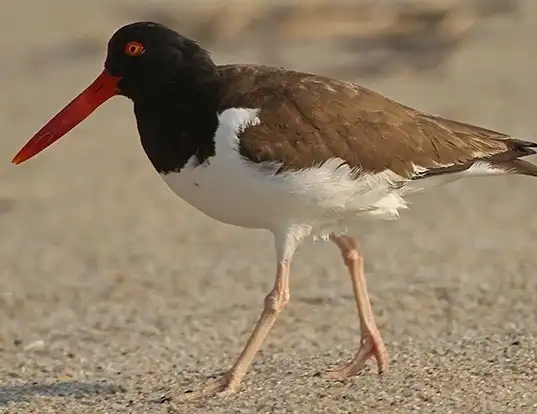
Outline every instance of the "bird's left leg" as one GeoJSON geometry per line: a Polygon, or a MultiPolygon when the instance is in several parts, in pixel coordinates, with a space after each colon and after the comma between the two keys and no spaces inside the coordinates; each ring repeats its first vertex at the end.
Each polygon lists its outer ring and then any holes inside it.
{"type": "Polygon", "coordinates": [[[264,303],[264,308],[260,317],[243,350],[232,367],[217,380],[208,384],[201,390],[183,394],[178,398],[179,402],[201,398],[219,393],[224,394],[230,394],[235,392],[241,383],[253,359],[275,322],[277,318],[288,302],[290,298],[289,280],[291,261],[292,256],[296,247],[296,240],[286,234],[275,235],[275,241],[278,260],[276,276],[274,286],[270,293],[266,297],[264,303]]]}

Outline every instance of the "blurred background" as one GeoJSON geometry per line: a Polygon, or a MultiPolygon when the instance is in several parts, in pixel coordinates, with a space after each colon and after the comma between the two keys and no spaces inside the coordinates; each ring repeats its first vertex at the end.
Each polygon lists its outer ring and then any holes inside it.
{"type": "Polygon", "coordinates": [[[169,399],[153,400],[154,396],[193,385],[227,366],[243,346],[274,280],[274,257],[271,236],[262,232],[232,228],[205,217],[171,193],[152,168],[140,146],[130,102],[116,97],[54,146],[18,168],[8,162],[29,137],[95,78],[102,68],[108,38],[122,25],[138,20],[154,20],[171,26],[210,50],[216,63],[258,63],[282,66],[354,81],[412,107],[537,141],[537,52],[537,2],[529,0],[191,1],[3,1],[0,16],[0,126],[0,412],[354,412],[359,408],[376,412],[410,412],[414,409],[465,412],[531,412],[536,402],[534,334],[537,330],[537,253],[537,181],[522,176],[460,181],[415,199],[398,222],[361,223],[354,232],[364,252],[369,289],[378,324],[393,360],[391,377],[383,382],[370,372],[349,385],[331,385],[312,375],[352,356],[358,343],[359,331],[350,284],[336,248],[328,244],[303,245],[294,262],[291,303],[275,326],[245,383],[246,390],[238,396],[174,410],[169,399]]]}

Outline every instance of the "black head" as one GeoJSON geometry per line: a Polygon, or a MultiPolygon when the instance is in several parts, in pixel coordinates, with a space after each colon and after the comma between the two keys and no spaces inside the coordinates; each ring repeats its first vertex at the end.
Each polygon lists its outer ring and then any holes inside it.
{"type": "Polygon", "coordinates": [[[216,110],[219,98],[218,93],[221,81],[216,65],[212,61],[208,53],[195,42],[160,24],[151,22],[138,22],[121,27],[109,40],[104,70],[90,85],[34,135],[13,159],[13,163],[20,163],[32,157],[59,139],[90,115],[96,108],[115,95],[123,95],[133,100],[138,121],[144,119],[144,130],[149,128],[153,134],[157,125],[163,133],[159,136],[175,137],[187,134],[209,136],[216,127],[216,110]],[[199,130],[195,134],[191,131],[195,128],[199,130]]]}
{"type": "Polygon", "coordinates": [[[192,40],[185,37],[164,25],[152,22],[137,22],[122,27],[109,39],[105,68],[110,74],[121,78],[118,84],[119,93],[134,100],[157,98],[161,101],[168,92],[175,91],[191,101],[203,95],[208,95],[212,94],[219,81],[219,76],[215,65],[211,59],[209,53],[192,40]]]}

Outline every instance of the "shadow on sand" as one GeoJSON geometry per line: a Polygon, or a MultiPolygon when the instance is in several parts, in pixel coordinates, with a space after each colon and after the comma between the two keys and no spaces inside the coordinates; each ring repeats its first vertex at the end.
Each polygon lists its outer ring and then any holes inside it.
{"type": "Polygon", "coordinates": [[[65,397],[67,396],[80,398],[94,395],[113,394],[126,391],[123,387],[111,384],[101,383],[87,383],[76,381],[63,381],[47,384],[31,383],[22,385],[6,386],[0,386],[0,407],[11,403],[26,402],[30,400],[33,396],[38,395],[56,397],[65,397]]]}

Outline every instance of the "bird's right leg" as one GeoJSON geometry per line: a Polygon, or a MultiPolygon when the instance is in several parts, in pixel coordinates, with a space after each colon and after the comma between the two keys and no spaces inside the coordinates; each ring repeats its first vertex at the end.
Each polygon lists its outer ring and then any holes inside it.
{"type": "Polygon", "coordinates": [[[376,359],[379,373],[387,372],[389,361],[388,354],[377,327],[375,321],[367,291],[364,273],[363,263],[363,259],[358,250],[356,242],[350,236],[340,235],[342,236],[331,235],[331,239],[339,248],[350,275],[360,322],[361,334],[361,338],[359,350],[353,360],[346,365],[334,371],[328,372],[327,377],[333,379],[344,379],[355,375],[362,370],[367,360],[373,355],[376,359]]]}

